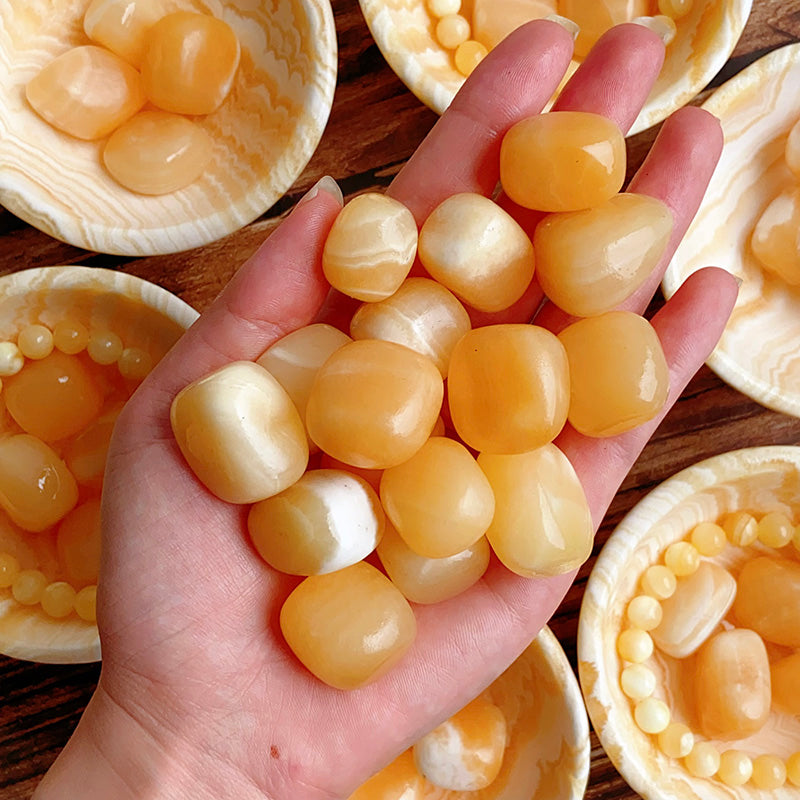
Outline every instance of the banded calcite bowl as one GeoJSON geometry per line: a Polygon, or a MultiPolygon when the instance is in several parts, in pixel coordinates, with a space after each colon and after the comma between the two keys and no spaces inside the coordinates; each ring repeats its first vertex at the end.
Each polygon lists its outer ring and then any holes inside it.
{"type": "MultiPolygon", "coordinates": [[[[632,701],[621,691],[620,676],[623,663],[617,651],[617,637],[624,626],[627,603],[641,591],[639,580],[646,567],[663,562],[663,554],[668,545],[683,539],[700,522],[717,520],[722,514],[745,509],[757,518],[770,511],[780,511],[796,521],[800,512],[800,447],[770,446],[728,452],[691,466],[661,484],[634,507],[618,526],[604,546],[590,576],[582,604],[578,634],[578,661],[580,682],[592,724],[608,756],[631,787],[646,800],[775,800],[796,800],[798,789],[787,782],[782,788],[767,791],[755,788],[751,782],[739,787],[728,786],[717,780],[692,777],[681,761],[667,757],[658,748],[657,737],[644,733],[634,722],[632,701]]],[[[745,738],[716,743],[720,751],[735,747],[751,756],[769,753],[785,759],[800,749],[800,718],[773,709],[763,729],[745,738]]],[[[682,722],[694,729],[690,687],[683,682],[677,665],[657,649],[645,663],[656,675],[655,695],[669,706],[672,720],[682,722]]],[[[757,543],[745,549],[729,545],[714,560],[735,574],[746,559],[777,552],[757,543]]],[[[780,557],[800,559],[800,554],[790,545],[780,550],[780,557]]]]}
{"type": "Polygon", "coordinates": [[[472,792],[445,791],[428,785],[422,800],[557,800],[580,800],[584,795],[589,774],[590,746],[588,722],[586,712],[575,675],[558,641],[549,628],[545,627],[518,659],[483,694],[501,709],[508,723],[509,741],[500,774],[488,788],[472,792]]]}
{"type": "MultiPolygon", "coordinates": [[[[677,22],[677,34],[667,49],[666,59],[659,78],[639,116],[628,133],[635,134],[652,126],[685,104],[701,91],[719,70],[733,51],[750,13],[752,0],[695,0],[691,12],[677,22]]],[[[434,37],[435,25],[426,8],[426,0],[359,0],[363,14],[378,46],[391,68],[413,93],[430,108],[440,114],[447,108],[465,79],[455,67],[452,52],[443,48],[434,37]]],[[[462,0],[463,9],[471,0],[462,0]]]]}
{"type": "MultiPolygon", "coordinates": [[[[81,321],[86,327],[117,331],[126,346],[147,350],[157,362],[199,315],[190,306],[163,288],[130,274],[97,268],[70,266],[58,266],[20,271],[0,278],[0,341],[15,341],[17,332],[27,324],[38,322],[51,327],[64,318],[81,321]]],[[[96,624],[81,620],[74,612],[60,620],[47,616],[39,605],[25,606],[15,601],[10,588],[0,588],[0,653],[16,658],[47,663],[79,663],[100,660],[100,643],[96,624]]],[[[48,553],[31,538],[47,535],[26,533],[14,525],[4,511],[0,510],[0,552],[13,554],[27,570],[43,567],[40,559],[48,553]]],[[[0,392],[0,438],[14,432],[6,412],[4,398],[0,392]]]]}
{"type": "Polygon", "coordinates": [[[239,39],[242,55],[232,91],[220,108],[208,116],[195,118],[214,140],[211,162],[199,179],[179,191],[155,197],[136,194],[115,183],[101,163],[99,142],[82,142],[54,129],[35,114],[25,99],[25,85],[53,58],[75,46],[89,43],[81,24],[89,0],[0,0],[0,141],[0,204],[27,222],[54,237],[87,250],[131,256],[171,253],[193,248],[225,236],[263,214],[293,184],[311,158],[328,119],[336,82],[337,52],[334,23],[329,0],[277,0],[272,4],[249,0],[163,0],[164,11],[189,10],[218,16],[231,26],[239,39]]]}
{"type": "Polygon", "coordinates": [[[752,252],[749,239],[762,212],[779,192],[799,183],[785,164],[784,150],[788,132],[800,116],[800,43],[777,49],[754,63],[723,85],[702,106],[720,118],[726,139],[721,158],[698,213],[671,262],[663,280],[664,293],[669,298],[689,274],[707,265],[723,266],[743,281],[734,310],[720,341],[707,363],[725,381],[762,405],[800,417],[800,290],[763,271],[752,252]]]}

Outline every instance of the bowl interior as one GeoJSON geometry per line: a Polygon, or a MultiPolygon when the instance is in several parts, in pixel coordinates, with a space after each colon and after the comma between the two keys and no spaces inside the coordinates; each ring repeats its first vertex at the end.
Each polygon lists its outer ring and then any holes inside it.
{"type": "MultiPolygon", "coordinates": [[[[626,605],[639,591],[639,577],[648,566],[659,562],[667,545],[683,539],[700,521],[715,521],[724,513],[745,509],[758,517],[770,511],[780,511],[795,519],[800,509],[800,447],[761,447],[727,453],[692,466],[660,485],[635,507],[619,525],[603,549],[589,579],[581,610],[578,639],[579,675],[590,718],[608,756],[632,788],[648,800],[719,800],[764,798],[767,794],[750,784],[734,789],[718,781],[693,778],[680,762],[667,757],[657,748],[655,738],[640,731],[633,718],[631,702],[620,689],[621,660],[617,653],[616,640],[623,627],[626,605]]],[[[771,752],[785,758],[800,748],[800,719],[773,710],[765,727],[755,735],[734,742],[718,743],[720,751],[734,746],[752,755],[771,752]]],[[[657,695],[669,705],[673,718],[694,728],[688,688],[682,681],[686,669],[657,650],[646,664],[657,674],[657,695]]],[[[735,574],[743,562],[757,553],[776,553],[760,545],[745,549],[728,546],[718,560],[735,574]]],[[[797,790],[789,786],[768,793],[775,800],[795,799],[797,790]]],[[[781,551],[781,556],[798,557],[791,546],[781,551]]]]}
{"type": "MultiPolygon", "coordinates": [[[[629,133],[634,134],[655,124],[686,103],[706,85],[726,61],[740,36],[750,12],[752,0],[696,0],[690,13],[677,22],[677,36],[668,48],[664,66],[647,102],[629,133]]],[[[464,81],[464,77],[455,69],[451,52],[444,49],[435,38],[433,22],[426,9],[425,0],[359,0],[365,18],[375,40],[390,66],[416,96],[437,113],[443,113],[464,81]]]]}
{"type": "Polygon", "coordinates": [[[274,4],[251,0],[162,0],[166,12],[182,9],[214,15],[230,24],[240,40],[242,56],[232,91],[218,111],[195,120],[210,134],[214,144],[212,161],[198,180],[181,190],[154,198],[136,194],[115,183],[100,162],[100,142],[83,142],[53,129],[33,112],[25,98],[25,85],[53,58],[75,46],[90,43],[81,26],[88,0],[65,0],[56,4],[43,0],[0,0],[0,69],[6,77],[0,85],[0,200],[10,211],[41,230],[74,245],[96,251],[126,255],[169,253],[192,248],[226,235],[262,214],[289,188],[310,159],[328,119],[336,78],[336,40],[329,0],[275,0],[274,4]]]}
{"type": "Polygon", "coordinates": [[[700,210],[668,268],[663,283],[665,293],[669,298],[689,274],[707,265],[722,266],[743,280],[733,314],[719,343],[708,363],[724,380],[759,403],[799,417],[800,411],[800,291],[763,271],[751,251],[750,236],[763,210],[781,190],[800,183],[785,165],[784,152],[788,131],[800,117],[800,43],[776,50],[753,64],[719,89],[703,106],[721,119],[726,144],[700,210]]]}

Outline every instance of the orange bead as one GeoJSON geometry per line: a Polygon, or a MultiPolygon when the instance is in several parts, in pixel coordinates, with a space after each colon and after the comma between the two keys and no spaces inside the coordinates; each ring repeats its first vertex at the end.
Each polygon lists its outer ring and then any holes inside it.
{"type": "Polygon", "coordinates": [[[174,398],[171,409],[171,425],[178,445],[192,470],[211,492],[223,500],[234,503],[252,503],[274,495],[292,485],[304,473],[308,460],[308,447],[302,421],[288,394],[265,369],[251,362],[233,362],[211,374],[188,385],[174,398]]]}
{"type": "Polygon", "coordinates": [[[324,574],[345,568],[363,559],[373,551],[383,536],[385,516],[376,493],[367,482],[355,475],[343,471],[322,469],[307,471],[295,484],[276,495],[253,505],[248,515],[248,531],[255,547],[264,560],[274,568],[285,573],[304,576],[324,574]]]}
{"type": "Polygon", "coordinates": [[[286,599],[280,615],[280,627],[289,646],[306,668],[326,684],[340,689],[354,689],[375,681],[397,664],[411,646],[416,636],[416,621],[408,602],[383,574],[365,562],[360,562],[337,572],[306,578],[286,599]]]}
{"type": "Polygon", "coordinates": [[[593,316],[613,309],[633,293],[648,277],[661,259],[669,240],[673,224],[671,212],[660,200],[644,195],[624,193],[616,195],[606,202],[588,210],[549,214],[537,225],[534,235],[538,279],[546,295],[566,312],[575,316],[593,316]]]}
{"type": "Polygon", "coordinates": [[[500,155],[500,177],[503,188],[510,198],[523,207],[551,212],[575,211],[590,208],[606,202],[621,189],[625,177],[626,163],[625,141],[621,131],[612,120],[597,114],[574,111],[562,111],[538,115],[522,120],[511,127],[503,138],[500,155]]]}
{"type": "Polygon", "coordinates": [[[424,789],[424,780],[417,770],[414,761],[413,752],[409,749],[363,784],[347,800],[421,800],[424,789]]]}
{"type": "Polygon", "coordinates": [[[63,581],[59,581],[48,584],[42,593],[41,602],[42,608],[45,613],[54,618],[62,618],[67,616],[74,610],[74,602],[76,595],[76,590],[68,583],[63,581]]]}
{"type": "Polygon", "coordinates": [[[380,486],[381,501],[390,520],[410,548],[418,554],[431,558],[445,558],[453,556],[469,547],[482,537],[492,520],[495,504],[491,486],[474,458],[464,446],[454,440],[443,437],[431,437],[408,461],[384,471],[380,486]]]}
{"type": "Polygon", "coordinates": [[[157,0],[92,0],[84,15],[84,31],[89,38],[110,50],[136,67],[141,63],[147,44],[149,29],[165,13],[157,0]]]}
{"type": "Polygon", "coordinates": [[[738,588],[733,610],[737,623],[756,632],[769,642],[800,649],[800,563],[791,559],[760,557],[748,561],[741,570],[738,579],[738,588]]]}
{"type": "Polygon", "coordinates": [[[149,100],[163,110],[181,114],[208,114],[220,107],[231,89],[240,58],[239,41],[230,26],[222,20],[207,15],[183,11],[165,15],[149,29],[148,44],[141,67],[144,89],[149,100]]]}
{"type": "Polygon", "coordinates": [[[489,312],[499,311],[508,307],[521,297],[533,277],[534,269],[533,247],[526,233],[510,215],[489,199],[477,194],[463,193],[451,196],[437,206],[425,221],[420,231],[418,253],[421,262],[431,276],[452,291],[462,300],[474,308],[489,312]]]}
{"type": "Polygon", "coordinates": [[[569,402],[569,375],[566,353],[562,344],[552,333],[540,327],[524,324],[505,324],[488,326],[471,330],[458,343],[452,353],[448,377],[448,400],[453,423],[458,434],[467,445],[479,451],[500,454],[522,453],[539,447],[553,440],[565,424],[569,402]]]}
{"type": "Polygon", "coordinates": [[[101,544],[101,512],[99,499],[95,499],[78,506],[66,515],[59,526],[57,536],[57,547],[59,560],[71,584],[77,588],[97,583],[100,566],[101,544]]]}
{"type": "Polygon", "coordinates": [[[26,86],[26,96],[34,111],[55,128],[83,140],[92,140],[104,137],[139,110],[146,101],[139,73],[128,63],[115,54],[96,46],[80,46],[67,51],[44,67],[26,86]]]}
{"type": "Polygon", "coordinates": [[[196,123],[184,117],[161,111],[143,111],[131,118],[112,133],[103,150],[103,163],[113,178],[128,190],[146,195],[160,195],[176,191],[192,183],[202,175],[212,156],[213,141],[208,133],[196,123]]]}
{"type": "Polygon", "coordinates": [[[495,515],[486,535],[495,554],[512,571],[525,577],[560,574],[579,567],[590,556],[593,542],[593,526],[591,516],[582,486],[570,462],[555,445],[549,444],[530,452],[518,455],[479,455],[478,462],[488,478],[495,495],[496,506],[495,515]]]}
{"type": "Polygon", "coordinates": [[[761,215],[752,234],[751,243],[752,251],[761,266],[787,283],[793,286],[800,285],[800,188],[791,188],[784,191],[774,198],[761,215]]]}
{"type": "Polygon", "coordinates": [[[490,557],[490,548],[484,536],[464,550],[449,557],[441,558],[429,558],[418,554],[409,547],[389,522],[376,551],[387,574],[395,586],[412,602],[422,604],[437,603],[458,595],[478,581],[487,569],[490,557]]]}
{"type": "Polygon", "coordinates": [[[96,601],[97,587],[93,585],[85,587],[78,592],[75,598],[74,604],[77,615],[83,620],[92,623],[96,622],[96,601]]]}
{"type": "Polygon", "coordinates": [[[336,351],[319,370],[308,401],[306,418],[309,435],[323,451],[344,462],[372,469],[382,469],[402,463],[418,451],[429,437],[440,411],[443,395],[443,383],[439,372],[431,360],[403,346],[391,342],[365,340],[350,343],[336,351]]]}
{"type": "Polygon", "coordinates": [[[566,351],[569,365],[570,389],[569,421],[574,428],[585,435],[596,437],[614,436],[640,425],[656,416],[662,409],[669,391],[669,368],[658,336],[651,324],[641,316],[630,312],[616,311],[581,320],[567,327],[558,336],[566,351]]]}
{"type": "Polygon", "coordinates": [[[454,55],[454,61],[456,68],[463,76],[468,77],[489,52],[485,45],[473,39],[468,39],[457,46],[454,55]]]}
{"type": "Polygon", "coordinates": [[[103,398],[100,387],[89,369],[78,359],[56,350],[46,357],[38,361],[31,361],[16,375],[6,379],[4,383],[4,393],[8,411],[22,429],[46,442],[53,442],[73,436],[83,430],[98,414],[102,406],[103,398]]]}
{"type": "Polygon", "coordinates": [[[761,729],[770,714],[770,670],[766,649],[760,637],[750,629],[735,629],[720,632],[706,642],[698,653],[695,665],[693,685],[696,708],[701,730],[707,737],[726,740],[742,738],[761,729]]]}
{"type": "Polygon", "coordinates": [[[39,532],[57,523],[75,506],[78,498],[78,490],[74,479],[64,463],[48,445],[31,435],[19,434],[0,439],[0,505],[15,524],[27,531],[39,532]]]}
{"type": "Polygon", "coordinates": [[[428,781],[436,786],[454,791],[476,791],[487,787],[496,779],[502,765],[508,738],[507,722],[500,708],[486,699],[479,697],[418,741],[413,748],[415,762],[418,770],[428,781]]]}
{"type": "Polygon", "coordinates": [[[432,359],[443,376],[446,377],[451,353],[457,342],[471,327],[469,315],[458,299],[445,287],[429,278],[408,278],[392,296],[379,302],[363,304],[354,314],[350,326],[350,332],[354,339],[378,339],[397,342],[432,359]]]}
{"type": "Polygon", "coordinates": [[[416,222],[410,210],[397,200],[379,193],[366,193],[353,198],[342,208],[331,228],[323,249],[322,265],[325,276],[332,286],[347,295],[363,301],[374,302],[387,298],[399,288],[410,270],[416,256],[418,235],[416,222]]]}

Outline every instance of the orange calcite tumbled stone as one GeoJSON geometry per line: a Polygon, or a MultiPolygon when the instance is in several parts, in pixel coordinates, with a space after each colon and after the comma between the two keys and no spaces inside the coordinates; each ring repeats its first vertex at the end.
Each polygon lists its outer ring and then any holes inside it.
{"type": "Polygon", "coordinates": [[[150,28],[165,13],[157,0],[92,0],[84,15],[84,31],[89,38],[110,50],[136,67],[141,63],[147,43],[147,36],[150,28]]]}
{"type": "Polygon", "coordinates": [[[590,556],[593,542],[593,526],[590,512],[580,480],[568,459],[555,445],[549,444],[535,450],[517,455],[479,455],[478,462],[488,478],[495,495],[495,515],[486,535],[495,554],[510,570],[525,577],[562,574],[581,565],[590,556]]]}
{"type": "Polygon", "coordinates": [[[774,706],[789,714],[800,715],[800,652],[796,652],[771,664],[771,677],[772,699],[774,706]]]}
{"type": "Polygon", "coordinates": [[[322,469],[308,471],[294,484],[280,493],[253,505],[248,516],[248,532],[259,554],[274,568],[288,574],[308,576],[329,573],[351,565],[361,560],[374,550],[383,535],[385,516],[377,495],[370,485],[360,477],[343,471],[322,469]]]}
{"type": "Polygon", "coordinates": [[[341,689],[355,689],[376,680],[397,664],[412,644],[416,636],[416,622],[410,606],[398,589],[377,569],[362,561],[335,572],[306,578],[286,599],[280,615],[280,627],[289,646],[306,668],[326,684],[341,689]]]}
{"type": "Polygon", "coordinates": [[[199,178],[211,159],[214,142],[206,131],[190,119],[163,111],[143,111],[131,118],[112,133],[103,150],[102,158],[106,168],[116,181],[133,192],[148,195],[161,195],[181,189],[199,178]]]}
{"type": "Polygon", "coordinates": [[[507,308],[520,298],[531,281],[534,271],[534,251],[527,234],[511,216],[492,201],[480,194],[462,193],[449,197],[436,207],[423,224],[419,234],[419,259],[432,277],[452,291],[467,304],[481,311],[494,312],[507,308]]]}
{"type": "Polygon", "coordinates": [[[380,486],[381,501],[388,517],[408,546],[418,554],[431,558],[447,558],[463,551],[482,537],[492,520],[495,505],[492,490],[486,477],[469,451],[460,443],[444,437],[430,437],[411,458],[399,465],[384,471],[380,486]]]}
{"type": "Polygon", "coordinates": [[[558,13],[574,21],[581,28],[575,44],[575,55],[580,58],[584,58],[595,43],[605,31],[619,24],[630,21],[637,17],[649,15],[651,11],[650,0],[588,0],[559,0],[558,13]]]}
{"type": "Polygon", "coordinates": [[[756,224],[751,240],[752,251],[763,267],[790,285],[800,285],[800,188],[792,188],[784,191],[774,198],[764,211],[756,224]]]}
{"type": "Polygon", "coordinates": [[[5,380],[3,390],[8,411],[22,429],[46,442],[52,442],[72,436],[80,432],[99,414],[103,401],[103,397],[100,386],[90,370],[77,358],[54,350],[49,356],[37,361],[29,361],[18,374],[5,380]]]}
{"type": "Polygon", "coordinates": [[[724,740],[741,738],[761,729],[769,716],[771,697],[769,661],[764,643],[754,631],[745,629],[734,629],[720,632],[707,641],[698,653],[695,665],[693,685],[697,715],[701,730],[705,736],[724,740]]]}
{"type": "Polygon", "coordinates": [[[88,45],[71,49],[49,63],[26,85],[26,96],[34,111],[54,127],[79,139],[92,140],[104,137],[139,110],[146,100],[139,73],[128,63],[113,53],[99,47],[88,45]]]}
{"type": "Polygon", "coordinates": [[[418,770],[428,781],[436,786],[453,791],[476,791],[487,787],[495,780],[501,768],[508,739],[507,724],[501,708],[480,696],[418,741],[413,748],[415,762],[418,770]]]}
{"type": "Polygon", "coordinates": [[[443,386],[441,375],[431,360],[401,345],[377,340],[363,340],[347,344],[335,352],[318,372],[307,404],[306,421],[309,435],[322,450],[343,462],[372,469],[383,469],[401,464],[418,451],[429,437],[441,409],[443,386]]]}
{"type": "Polygon", "coordinates": [[[732,609],[738,625],[752,629],[769,642],[800,649],[800,564],[796,560],[765,557],[760,557],[747,561],[739,574],[737,595],[732,609]]]}
{"type": "Polygon", "coordinates": [[[227,23],[212,16],[185,11],[179,11],[164,16],[149,29],[148,44],[141,67],[143,85],[148,99],[161,109],[179,114],[208,114],[220,107],[231,89],[240,58],[240,45],[235,33],[227,23]]]}
{"type": "Polygon", "coordinates": [[[417,770],[414,762],[413,753],[410,748],[379,772],[374,775],[350,796],[347,800],[421,800],[424,789],[424,780],[417,770]]]}
{"type": "Polygon", "coordinates": [[[415,220],[410,210],[397,200],[379,193],[366,193],[353,198],[343,207],[333,224],[324,245],[322,264],[325,276],[332,286],[347,295],[363,301],[373,302],[385,299],[394,293],[405,279],[413,264],[417,249],[418,232],[415,220]]]}
{"type": "Polygon", "coordinates": [[[587,210],[549,214],[537,225],[534,236],[538,280],[547,296],[566,312],[575,316],[593,316],[613,309],[628,297],[644,282],[661,259],[669,240],[673,225],[672,213],[663,202],[645,195],[621,192],[603,204],[587,210]]]}
{"type": "Polygon", "coordinates": [[[57,533],[57,548],[59,560],[67,575],[69,582],[77,589],[97,583],[100,565],[101,543],[101,508],[99,499],[94,499],[79,505],[66,515],[59,525],[57,533]]]}
{"type": "Polygon", "coordinates": [[[27,531],[36,532],[42,531],[58,522],[74,507],[78,499],[78,490],[75,480],[64,463],[50,447],[39,439],[28,434],[19,434],[0,439],[0,505],[15,524],[27,531]]]}
{"type": "Polygon", "coordinates": [[[389,578],[409,601],[421,604],[437,603],[455,596],[466,590],[480,579],[488,567],[490,556],[490,549],[486,538],[482,537],[466,549],[449,557],[441,558],[429,558],[418,554],[411,549],[391,524],[387,523],[384,535],[377,549],[378,556],[389,578]]]}
{"type": "Polygon", "coordinates": [[[308,447],[302,422],[294,405],[286,392],[272,375],[254,362],[232,362],[211,374],[188,385],[174,398],[171,409],[171,424],[178,446],[198,479],[219,498],[232,503],[253,503],[278,493],[297,481],[305,470],[308,460],[308,447]]]}
{"type": "Polygon", "coordinates": [[[117,405],[99,417],[92,423],[77,437],[68,444],[64,454],[64,458],[70,471],[79,484],[95,489],[100,489],[102,485],[107,454],[116,419],[121,411],[121,405],[117,405]]]}
{"type": "Polygon", "coordinates": [[[472,18],[472,34],[475,39],[489,49],[496,47],[503,39],[518,27],[531,20],[544,17],[556,13],[556,0],[474,0],[472,18]]]}
{"type": "Polygon", "coordinates": [[[451,353],[456,343],[471,327],[469,315],[458,299],[445,287],[431,279],[415,277],[407,279],[391,297],[376,303],[365,303],[355,312],[350,325],[350,332],[354,339],[379,339],[404,345],[432,359],[443,376],[446,377],[451,353]]]}
{"type": "Polygon", "coordinates": [[[567,353],[570,378],[570,402],[568,418],[574,428],[585,435],[596,437],[607,437],[622,433],[651,419],[661,411],[669,392],[669,369],[657,333],[647,320],[633,312],[614,311],[580,320],[564,329],[558,336],[567,353]]]}
{"type": "Polygon", "coordinates": [[[605,203],[621,189],[625,177],[626,163],[625,141],[621,131],[612,120],[597,114],[575,111],[562,111],[542,114],[524,119],[512,126],[503,138],[500,155],[500,177],[503,189],[510,198],[523,207],[550,212],[578,211],[605,203]]]}
{"type": "Polygon", "coordinates": [[[569,371],[565,349],[558,338],[544,328],[525,324],[502,324],[473,329],[460,339],[453,351],[448,374],[448,400],[453,424],[458,434],[467,445],[482,452],[505,454],[524,453],[552,441],[566,422],[569,402],[569,371]]]}

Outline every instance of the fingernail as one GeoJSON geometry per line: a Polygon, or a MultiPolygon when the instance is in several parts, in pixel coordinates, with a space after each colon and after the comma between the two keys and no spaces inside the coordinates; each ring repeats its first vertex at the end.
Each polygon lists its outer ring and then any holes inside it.
{"type": "Polygon", "coordinates": [[[735,275],[733,276],[738,286],[740,289],[744,282],[744,278],[735,275]]]}
{"type": "Polygon", "coordinates": [[[662,41],[665,45],[669,45],[675,37],[677,30],[674,21],[669,17],[665,15],[659,15],[655,16],[645,16],[637,17],[631,20],[635,24],[637,24],[647,28],[656,34],[662,41]]]}
{"type": "Polygon", "coordinates": [[[341,190],[336,181],[331,177],[326,175],[317,181],[314,185],[301,199],[297,204],[298,206],[306,203],[315,198],[321,191],[325,192],[335,199],[340,206],[343,205],[343,195],[341,190]]]}
{"type": "Polygon", "coordinates": [[[566,17],[556,14],[549,14],[543,18],[554,22],[565,28],[570,34],[575,41],[580,31],[580,26],[572,20],[566,17]]]}

